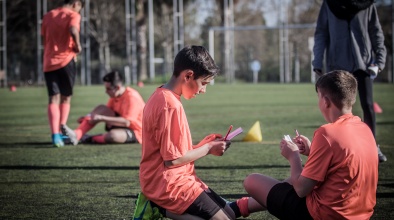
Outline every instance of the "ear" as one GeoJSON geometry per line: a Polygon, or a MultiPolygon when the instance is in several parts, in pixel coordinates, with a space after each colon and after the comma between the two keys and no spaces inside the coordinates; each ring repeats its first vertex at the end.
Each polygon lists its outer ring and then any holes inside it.
{"type": "Polygon", "coordinates": [[[325,108],[329,108],[332,104],[330,99],[326,96],[323,97],[324,103],[325,108]]]}
{"type": "Polygon", "coordinates": [[[185,74],[185,80],[187,81],[195,79],[194,78],[194,72],[191,70],[187,70],[185,74]]]}

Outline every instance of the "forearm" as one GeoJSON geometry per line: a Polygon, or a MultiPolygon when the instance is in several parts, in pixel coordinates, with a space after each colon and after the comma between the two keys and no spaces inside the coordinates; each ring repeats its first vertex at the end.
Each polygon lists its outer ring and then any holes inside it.
{"type": "Polygon", "coordinates": [[[165,161],[165,166],[170,168],[180,166],[197,160],[205,156],[209,153],[210,148],[210,144],[206,144],[202,146],[189,151],[183,156],[175,160],[169,161],[165,161]]]}
{"type": "Polygon", "coordinates": [[[80,38],[79,32],[77,28],[73,26],[70,29],[70,33],[72,38],[74,42],[77,46],[77,47],[81,47],[80,38]]]}
{"type": "Polygon", "coordinates": [[[290,159],[289,157],[290,168],[290,172],[291,170],[290,176],[287,180],[286,182],[287,182],[291,183],[297,192],[297,188],[299,185],[299,181],[298,181],[301,174],[303,168],[302,167],[301,159],[298,153],[294,153],[290,159]]]}
{"type": "Polygon", "coordinates": [[[103,122],[110,124],[113,126],[128,127],[130,126],[130,121],[122,117],[117,117],[105,116],[101,116],[100,121],[103,122]]]}

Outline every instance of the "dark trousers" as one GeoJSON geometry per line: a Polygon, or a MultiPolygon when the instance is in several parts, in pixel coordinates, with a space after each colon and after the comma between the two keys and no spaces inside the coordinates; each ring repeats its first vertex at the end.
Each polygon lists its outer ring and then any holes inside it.
{"type": "Polygon", "coordinates": [[[353,73],[353,74],[357,80],[358,84],[358,88],[359,98],[363,112],[363,120],[370,128],[374,136],[375,136],[376,125],[376,121],[374,109],[373,104],[373,81],[370,77],[368,73],[362,70],[358,70],[353,73]]]}

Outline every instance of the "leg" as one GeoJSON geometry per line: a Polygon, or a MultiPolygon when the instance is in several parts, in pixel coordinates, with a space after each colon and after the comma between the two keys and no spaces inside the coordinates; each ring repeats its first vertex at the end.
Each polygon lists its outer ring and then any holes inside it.
{"type": "Polygon", "coordinates": [[[109,108],[105,105],[99,105],[95,107],[90,113],[91,115],[95,115],[94,114],[107,116],[114,117],[116,116],[116,114],[113,110],[109,108]]]}
{"type": "Polygon", "coordinates": [[[255,201],[251,200],[252,201],[248,202],[248,207],[250,207],[252,213],[254,211],[259,211],[267,207],[267,200],[268,194],[274,185],[275,185],[281,181],[274,179],[270,177],[259,174],[252,174],[248,176],[247,176],[245,180],[244,181],[244,187],[245,189],[248,193],[255,201]],[[254,202],[257,201],[262,207],[260,207],[254,202]]]}
{"type": "Polygon", "coordinates": [[[75,82],[76,74],[76,66],[74,60],[71,60],[66,66],[62,68],[57,71],[58,73],[59,81],[58,83],[61,96],[60,105],[61,116],[60,117],[60,124],[63,125],[67,124],[67,122],[70,110],[71,97],[73,93],[73,87],[75,82]]]}
{"type": "Polygon", "coordinates": [[[44,73],[46,85],[47,86],[48,98],[47,114],[51,132],[52,141],[53,145],[57,147],[61,147],[65,145],[60,134],[60,110],[59,106],[60,102],[60,93],[58,85],[58,75],[56,71],[51,71],[53,72],[46,72],[44,73]]]}
{"type": "MultiPolygon", "coordinates": [[[[375,138],[376,132],[376,120],[375,113],[373,105],[373,81],[365,71],[359,70],[354,73],[355,78],[357,79],[358,85],[359,97],[361,105],[363,112],[363,120],[370,128],[375,138]]],[[[378,152],[379,162],[383,162],[387,161],[387,157],[383,154],[378,145],[377,144],[378,152]]]]}
{"type": "MultiPolygon", "coordinates": [[[[103,134],[105,142],[106,143],[111,143],[122,144],[126,142],[128,137],[128,136],[125,129],[111,129],[110,131],[104,134],[103,134]]],[[[98,142],[94,140],[96,139],[94,137],[93,140],[95,142],[98,142]]]]}
{"type": "MultiPolygon", "coordinates": [[[[76,146],[83,136],[85,134],[94,127],[97,123],[94,122],[90,120],[90,118],[85,117],[81,117],[81,118],[77,120],[81,123],[80,124],[74,131],[67,126],[66,125],[62,125],[62,130],[63,134],[69,136],[71,141],[76,146]]],[[[93,138],[93,142],[100,143],[105,143],[107,142],[112,143],[116,143],[119,141],[125,141],[127,140],[127,134],[124,140],[123,140],[122,135],[124,133],[126,134],[125,130],[122,132],[114,132],[114,134],[110,134],[106,133],[104,135],[100,135],[92,137],[93,138]],[[108,141],[105,140],[107,139],[108,141]]],[[[106,106],[104,105],[99,105],[92,110],[90,114],[97,114],[109,116],[115,116],[115,112],[106,106]]],[[[125,142],[120,142],[123,143],[125,142]]]]}
{"type": "Polygon", "coordinates": [[[63,96],[62,94],[60,101],[60,124],[63,125],[67,124],[67,122],[70,110],[71,96],[63,96]]]}
{"type": "Polygon", "coordinates": [[[59,105],[60,101],[60,94],[55,94],[49,97],[48,110],[48,118],[50,126],[51,132],[53,134],[61,133],[60,132],[60,109],[59,105]]]}
{"type": "Polygon", "coordinates": [[[357,70],[359,71],[354,72],[354,75],[357,80],[358,84],[358,88],[359,96],[360,101],[363,112],[363,119],[365,123],[369,126],[374,136],[375,136],[376,124],[375,114],[373,106],[373,82],[372,80],[366,72],[361,70],[357,70]]]}

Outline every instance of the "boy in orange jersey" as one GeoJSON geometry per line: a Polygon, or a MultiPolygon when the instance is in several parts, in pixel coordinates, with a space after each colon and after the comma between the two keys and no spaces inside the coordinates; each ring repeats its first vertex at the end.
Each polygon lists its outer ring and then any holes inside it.
{"type": "Polygon", "coordinates": [[[286,181],[280,181],[261,174],[251,174],[244,181],[244,186],[247,192],[264,207],[263,210],[267,210],[280,219],[371,219],[376,201],[376,193],[378,177],[378,162],[377,150],[374,137],[369,127],[358,117],[352,114],[352,107],[356,100],[357,88],[357,80],[349,73],[345,71],[332,71],[321,76],[316,83],[315,87],[318,95],[318,105],[321,112],[328,124],[323,125],[315,131],[312,143],[304,135],[299,135],[289,141],[283,139],[280,144],[281,153],[290,163],[291,176],[286,181]],[[303,168],[300,158],[300,154],[309,156],[303,168]]]}
{"type": "Polygon", "coordinates": [[[81,46],[79,34],[81,17],[79,13],[84,4],[84,0],[65,0],[63,6],[52,10],[44,15],[41,28],[41,34],[43,38],[44,51],[43,62],[43,68],[49,99],[47,111],[52,137],[53,146],[60,147],[65,146],[60,133],[60,127],[66,124],[69,115],[71,98],[76,75],[76,65],[74,60],[77,54],[81,52],[81,46]]]}
{"type": "Polygon", "coordinates": [[[204,183],[195,173],[194,161],[210,154],[221,157],[230,145],[230,141],[224,141],[219,133],[206,136],[198,145],[193,145],[187,118],[181,100],[181,96],[188,100],[206,92],[206,87],[217,74],[219,70],[214,61],[203,46],[186,46],[175,56],[173,75],[167,83],[157,88],[146,103],[143,118],[143,129],[142,156],[140,166],[140,183],[142,191],[139,195],[134,213],[134,219],[156,219],[162,216],[173,219],[234,219],[235,215],[232,207],[204,183]]]}
{"type": "Polygon", "coordinates": [[[107,105],[98,105],[89,115],[78,118],[79,125],[77,129],[73,130],[66,125],[62,126],[62,132],[69,137],[72,144],[77,145],[80,140],[84,143],[95,143],[99,144],[112,143],[142,143],[142,116],[145,103],[140,94],[135,90],[129,87],[125,87],[121,76],[116,70],[105,75],[103,79],[106,92],[110,98],[107,105]],[[106,133],[92,136],[84,135],[97,124],[103,121],[106,125],[106,133]]]}

